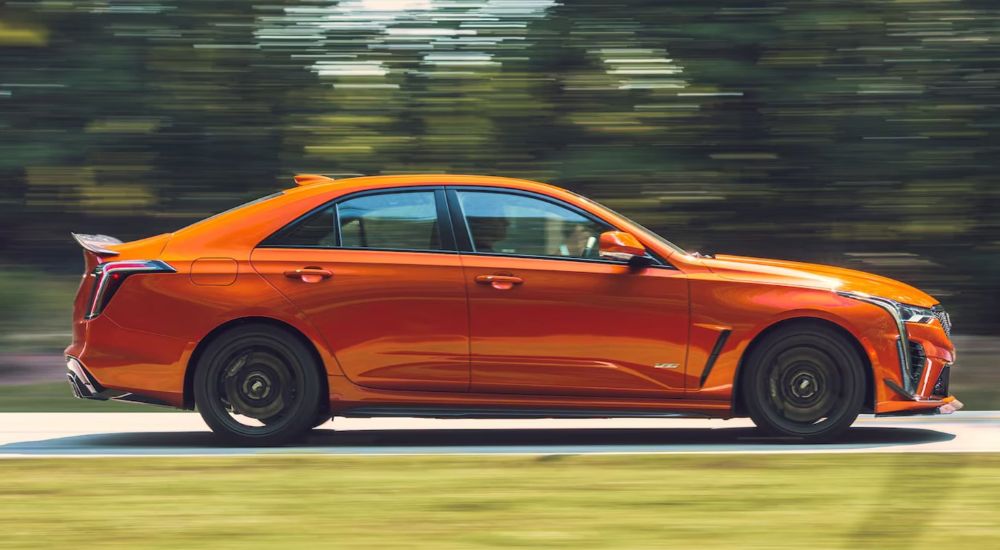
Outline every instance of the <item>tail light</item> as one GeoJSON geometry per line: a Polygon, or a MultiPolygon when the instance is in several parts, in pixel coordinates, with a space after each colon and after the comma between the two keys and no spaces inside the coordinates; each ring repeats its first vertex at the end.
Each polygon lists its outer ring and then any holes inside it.
{"type": "Polygon", "coordinates": [[[167,263],[157,260],[131,260],[110,262],[97,265],[93,273],[95,280],[85,319],[92,319],[100,314],[120,287],[126,278],[132,275],[143,273],[173,273],[177,271],[167,263]]]}

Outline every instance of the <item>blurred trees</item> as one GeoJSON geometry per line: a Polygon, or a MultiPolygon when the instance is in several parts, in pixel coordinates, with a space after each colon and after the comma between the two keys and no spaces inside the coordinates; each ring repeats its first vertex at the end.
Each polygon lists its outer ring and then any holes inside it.
{"type": "Polygon", "coordinates": [[[960,328],[995,329],[1000,298],[1000,189],[996,184],[1000,98],[999,16],[991,0],[858,1],[784,0],[725,3],[697,1],[407,0],[280,1],[252,3],[241,0],[82,0],[62,2],[7,2],[0,11],[0,240],[4,264],[78,270],[69,230],[103,232],[128,239],[171,230],[250,197],[288,186],[293,172],[363,174],[441,171],[510,175],[550,181],[590,195],[690,248],[846,264],[908,280],[939,296],[955,312],[960,328]]]}

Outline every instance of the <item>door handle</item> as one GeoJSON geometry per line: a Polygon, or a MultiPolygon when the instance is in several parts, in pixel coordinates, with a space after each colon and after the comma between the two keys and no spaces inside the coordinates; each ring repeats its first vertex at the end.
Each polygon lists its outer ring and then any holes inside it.
{"type": "Polygon", "coordinates": [[[316,283],[329,278],[332,277],[332,273],[328,270],[317,267],[310,266],[294,270],[286,271],[285,270],[284,275],[289,278],[297,278],[306,283],[316,283]]]}
{"type": "Polygon", "coordinates": [[[517,276],[505,275],[478,275],[475,279],[478,284],[489,284],[494,288],[500,290],[508,290],[510,289],[515,285],[523,284],[523,279],[517,276]]]}

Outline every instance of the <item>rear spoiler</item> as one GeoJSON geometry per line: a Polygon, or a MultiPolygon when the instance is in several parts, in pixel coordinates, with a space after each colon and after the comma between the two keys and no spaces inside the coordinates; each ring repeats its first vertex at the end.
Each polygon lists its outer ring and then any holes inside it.
{"type": "Polygon", "coordinates": [[[116,256],[120,253],[116,251],[106,247],[112,245],[122,244],[122,241],[116,238],[105,235],[94,235],[71,233],[73,237],[83,248],[100,256],[116,256]]]}

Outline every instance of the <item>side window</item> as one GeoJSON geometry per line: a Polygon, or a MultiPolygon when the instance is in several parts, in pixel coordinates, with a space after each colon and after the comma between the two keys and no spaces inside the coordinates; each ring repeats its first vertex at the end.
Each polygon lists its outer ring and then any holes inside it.
{"type": "Polygon", "coordinates": [[[369,248],[423,250],[442,250],[434,191],[412,191],[362,196],[338,203],[337,208],[341,234],[341,246],[349,248],[369,248]]]}
{"type": "Polygon", "coordinates": [[[272,237],[265,245],[281,247],[332,248],[338,247],[337,234],[339,228],[340,238],[339,247],[414,250],[442,250],[435,195],[433,191],[404,191],[369,195],[348,199],[322,209],[272,237]]]}
{"type": "Polygon", "coordinates": [[[599,235],[610,228],[607,224],[597,222],[568,208],[543,200],[509,193],[482,191],[457,191],[459,200],[465,216],[475,252],[481,252],[519,255],[576,258],[599,258],[599,235]]]}
{"type": "Polygon", "coordinates": [[[292,247],[336,247],[335,211],[335,207],[331,205],[313,214],[290,228],[283,230],[264,243],[269,246],[292,247]]]}

